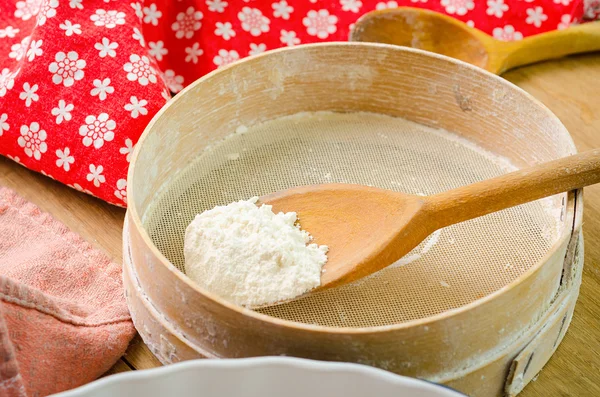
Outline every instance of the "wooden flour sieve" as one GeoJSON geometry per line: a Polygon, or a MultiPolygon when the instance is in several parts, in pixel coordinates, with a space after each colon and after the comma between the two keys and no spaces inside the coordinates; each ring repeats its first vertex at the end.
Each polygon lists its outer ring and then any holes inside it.
{"type": "Polygon", "coordinates": [[[345,182],[366,184],[418,194],[428,194],[507,172],[511,166],[522,167],[576,153],[573,143],[562,123],[538,101],[508,82],[465,63],[416,50],[378,44],[354,43],[328,43],[278,50],[222,68],[191,84],[153,118],[135,149],[128,179],[129,208],[124,233],[126,295],[134,322],[143,339],[163,363],[201,357],[242,357],[262,355],[285,355],[368,364],[402,374],[441,382],[473,396],[516,395],[548,360],[567,329],[578,292],[582,268],[581,191],[563,194],[444,229],[392,267],[356,284],[257,312],[238,307],[194,285],[182,272],[182,244],[185,225],[202,209],[303,183],[345,182]]]}

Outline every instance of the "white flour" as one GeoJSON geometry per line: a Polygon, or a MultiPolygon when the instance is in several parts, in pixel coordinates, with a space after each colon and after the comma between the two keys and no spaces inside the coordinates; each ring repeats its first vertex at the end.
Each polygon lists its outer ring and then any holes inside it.
{"type": "Polygon", "coordinates": [[[238,201],[225,206],[218,206],[196,216],[186,229],[184,248],[186,274],[199,285],[228,300],[244,306],[258,306],[294,298],[320,285],[321,270],[327,259],[327,248],[310,242],[312,236],[295,225],[297,217],[295,212],[273,214],[271,205],[263,205],[259,207],[255,204],[259,198],[253,198],[247,201],[238,201]]]}

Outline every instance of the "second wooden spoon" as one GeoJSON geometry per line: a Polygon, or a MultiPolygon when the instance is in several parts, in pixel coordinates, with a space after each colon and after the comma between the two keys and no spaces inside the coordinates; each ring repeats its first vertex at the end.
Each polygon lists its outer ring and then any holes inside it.
{"type": "MultiPolygon", "coordinates": [[[[519,40],[509,42],[497,40],[477,29],[473,28],[454,18],[435,12],[423,9],[406,7],[401,8],[373,11],[362,16],[356,23],[350,35],[350,41],[379,42],[417,48],[449,56],[478,66],[496,74],[500,74],[509,69],[545,60],[562,57],[567,55],[600,50],[600,21],[581,24],[564,29],[536,35],[519,40]]],[[[509,36],[515,33],[505,32],[509,36]]]]}

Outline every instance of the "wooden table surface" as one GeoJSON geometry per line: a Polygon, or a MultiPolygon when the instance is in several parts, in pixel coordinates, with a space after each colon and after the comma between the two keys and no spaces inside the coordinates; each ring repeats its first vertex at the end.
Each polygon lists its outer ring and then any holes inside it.
{"type": "MultiPolygon", "coordinates": [[[[522,393],[522,397],[573,396],[600,396],[600,184],[585,189],[584,231],[585,241],[585,262],[582,287],[571,325],[562,344],[534,382],[530,383],[522,393]]],[[[558,116],[571,133],[580,151],[600,147],[600,53],[563,59],[530,66],[509,72],[503,76],[527,91],[540,100],[558,116]]],[[[39,174],[33,173],[7,159],[0,157],[0,184],[11,188],[55,217],[120,263],[121,259],[121,232],[125,211],[73,190],[39,174]]],[[[123,358],[111,369],[110,373],[155,367],[161,365],[137,336],[123,358]]]]}

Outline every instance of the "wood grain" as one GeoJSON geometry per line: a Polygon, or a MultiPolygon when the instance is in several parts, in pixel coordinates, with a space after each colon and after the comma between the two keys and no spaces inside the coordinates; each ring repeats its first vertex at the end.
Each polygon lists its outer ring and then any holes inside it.
{"type": "MultiPolygon", "coordinates": [[[[535,381],[527,386],[520,396],[527,397],[570,396],[591,396],[600,394],[600,301],[600,186],[585,188],[584,234],[585,238],[585,263],[581,292],[570,328],[557,351],[535,381]]],[[[567,127],[573,136],[579,150],[585,150],[600,147],[600,113],[597,109],[597,100],[600,89],[600,54],[569,58],[535,65],[507,73],[504,77],[520,86],[540,100],[554,112],[567,127]]],[[[0,184],[11,188],[58,219],[116,260],[121,259],[121,230],[124,211],[57,183],[43,176],[29,171],[7,159],[0,158],[0,184]]],[[[127,352],[126,361],[134,367],[140,369],[160,365],[149,350],[137,338],[127,352]]],[[[115,370],[127,370],[119,362],[115,370]]]]}
{"type": "Polygon", "coordinates": [[[108,376],[124,372],[132,371],[133,369],[130,365],[125,362],[124,359],[119,359],[111,369],[105,373],[102,377],[108,376]]]}
{"type": "Polygon", "coordinates": [[[123,360],[136,369],[148,369],[163,365],[160,362],[143,342],[138,334],[132,341],[130,345],[123,358],[123,360]]]}
{"type": "Polygon", "coordinates": [[[507,208],[557,194],[600,183],[600,149],[595,149],[525,168],[490,179],[463,186],[423,198],[424,202],[422,211],[430,213],[431,223],[436,222],[433,226],[439,228],[465,221],[507,208]]]}
{"type": "MultiPolygon", "coordinates": [[[[529,384],[520,396],[527,397],[568,396],[593,396],[600,395],[600,311],[600,185],[585,188],[584,195],[584,219],[585,263],[580,294],[571,325],[563,341],[549,362],[540,373],[536,381],[529,384]]],[[[600,54],[566,58],[515,70],[504,75],[506,79],[518,85],[533,95],[551,109],[571,132],[579,151],[600,147],[600,113],[597,107],[597,93],[600,89],[600,54]]]]}

